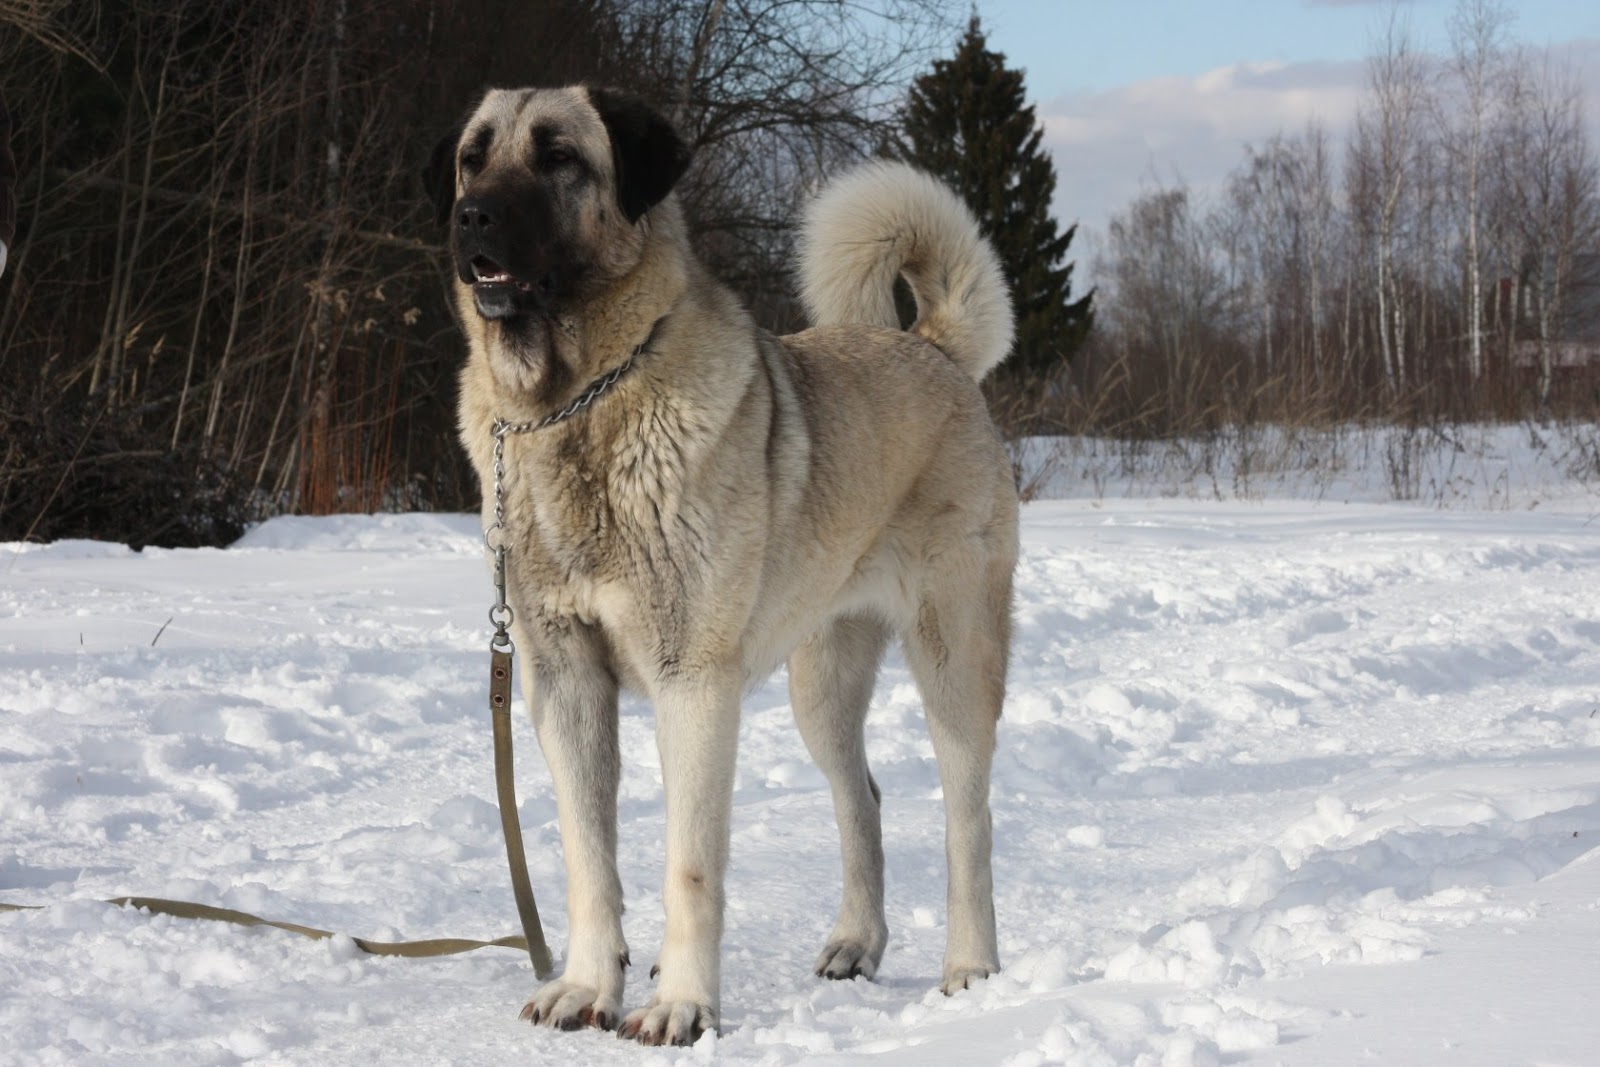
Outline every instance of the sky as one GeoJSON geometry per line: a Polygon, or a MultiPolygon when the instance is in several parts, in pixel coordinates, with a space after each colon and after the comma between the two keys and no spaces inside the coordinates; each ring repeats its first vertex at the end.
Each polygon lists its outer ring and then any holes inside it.
{"type": "MultiPolygon", "coordinates": [[[[1298,132],[1313,117],[1326,124],[1338,144],[1355,113],[1364,80],[1364,62],[1387,25],[1391,3],[1361,0],[977,0],[990,48],[1005,54],[1009,65],[1022,68],[1059,174],[1055,210],[1061,221],[1082,223],[1085,249],[1092,249],[1112,215],[1152,183],[1181,177],[1201,198],[1214,191],[1242,157],[1244,144],[1259,144],[1277,131],[1298,132]]],[[[1589,123],[1600,141],[1600,2],[1593,0],[1512,0],[1511,40],[1571,57],[1585,90],[1589,123]]],[[[1456,0],[1410,0],[1398,9],[1422,49],[1442,55],[1449,49],[1448,23],[1456,0]]]]}

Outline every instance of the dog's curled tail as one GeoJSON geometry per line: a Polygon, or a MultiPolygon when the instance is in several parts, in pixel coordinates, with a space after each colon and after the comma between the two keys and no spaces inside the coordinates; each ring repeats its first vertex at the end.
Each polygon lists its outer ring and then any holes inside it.
{"type": "Polygon", "coordinates": [[[980,379],[1009,352],[1014,332],[1013,310],[999,260],[966,205],[954,192],[927,174],[901,163],[873,162],[831,181],[806,211],[799,244],[800,293],[815,325],[856,323],[900,328],[893,292],[896,275],[904,275],[915,298],[918,316],[910,329],[939,348],[975,379],[980,379]]]}

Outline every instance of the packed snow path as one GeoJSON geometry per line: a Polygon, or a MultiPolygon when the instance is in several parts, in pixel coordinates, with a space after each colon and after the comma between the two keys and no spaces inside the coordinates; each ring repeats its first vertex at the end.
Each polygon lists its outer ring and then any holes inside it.
{"type": "MultiPolygon", "coordinates": [[[[723,1032],[690,1051],[645,1050],[600,1033],[559,1034],[516,1019],[534,980],[520,953],[494,949],[432,962],[368,958],[349,943],[149,916],[95,902],[126,893],[189,899],[378,939],[499,936],[516,928],[495,813],[484,693],[490,589],[472,519],[422,516],[272,521],[225,551],[142,551],[85,542],[0,547],[0,899],[50,907],[0,916],[0,1062],[31,1064],[581,1064],[678,1062],[947,1064],[1600,1063],[1600,852],[1600,525],[1586,509],[1449,513],[1406,506],[1115,501],[1038,503],[1025,508],[1015,647],[993,790],[1002,975],[948,1000],[936,992],[943,941],[942,821],[937,776],[916,693],[897,655],[884,666],[869,722],[869,754],[884,796],[891,943],[877,982],[824,983],[809,968],[833,921],[840,875],[830,799],[792,724],[781,672],[745,702],[724,961],[723,1032]]],[[[661,930],[661,791],[650,708],[624,700],[621,862],[633,959],[627,1004],[642,1003],[661,930]]],[[[555,810],[547,773],[518,706],[520,807],[542,912],[558,958],[567,935],[555,810]]]]}

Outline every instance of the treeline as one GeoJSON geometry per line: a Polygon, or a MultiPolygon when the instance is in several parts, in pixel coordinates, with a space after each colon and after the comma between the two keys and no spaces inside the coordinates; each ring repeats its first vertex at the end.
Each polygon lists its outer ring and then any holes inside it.
{"type": "Polygon", "coordinates": [[[792,325],[788,256],[793,209],[820,174],[892,140],[895,108],[910,77],[955,36],[947,0],[382,0],[69,0],[0,0],[0,82],[14,117],[21,225],[0,290],[0,540],[89,536],[162,544],[220,543],[261,514],[398,508],[471,509],[478,494],[454,442],[454,376],[462,355],[447,303],[448,267],[417,179],[433,145],[485,86],[595,81],[638,91],[667,107],[698,153],[682,191],[705,255],[773,327],[792,325]]]}
{"type": "Polygon", "coordinates": [[[1113,434],[1162,435],[1256,420],[1315,425],[1376,418],[1404,422],[1600,414],[1600,173],[1576,78],[1551,55],[1511,45],[1508,8],[1491,0],[1463,0],[1451,21],[1451,51],[1442,58],[1421,53],[1396,21],[1372,58],[1355,125],[1340,144],[1317,122],[1249,147],[1220,195],[1202,204],[1181,181],[1147,191],[1114,218],[1098,262],[1097,330],[1054,409],[1057,423],[1113,434]]]}

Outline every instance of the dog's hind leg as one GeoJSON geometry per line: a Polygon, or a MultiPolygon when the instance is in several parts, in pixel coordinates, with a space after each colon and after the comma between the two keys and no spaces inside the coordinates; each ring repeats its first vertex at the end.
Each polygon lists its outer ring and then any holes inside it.
{"type": "Polygon", "coordinates": [[[888,637],[888,625],[874,617],[858,616],[832,620],[795,650],[789,661],[789,688],[798,726],[809,751],[830,782],[840,837],[844,875],[839,917],[815,965],[815,974],[830,978],[872,977],[880,964],[888,936],[884,910],[884,872],[879,791],[870,774],[865,753],[864,726],[874,682],[888,637]]]}
{"type": "Polygon", "coordinates": [[[903,634],[908,663],[922,695],[941,780],[946,817],[947,895],[947,944],[941,989],[948,995],[999,969],[991,870],[992,828],[989,801],[990,775],[997,725],[1003,700],[1008,633],[1011,566],[1009,560],[989,560],[971,568],[983,581],[965,588],[956,580],[923,590],[914,621],[903,634]]]}
{"type": "Polygon", "coordinates": [[[536,644],[519,632],[519,644],[527,651],[524,684],[540,744],[553,778],[567,877],[568,944],[562,976],[543,985],[525,1005],[522,1018],[567,1030],[588,1026],[612,1030],[619,1021],[628,954],[621,927],[622,891],[616,863],[617,835],[617,797],[620,778],[619,724],[616,682],[604,662],[599,639],[576,621],[564,620],[544,626],[536,644]]]}

